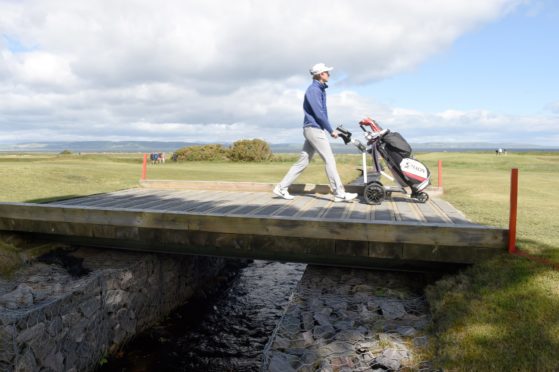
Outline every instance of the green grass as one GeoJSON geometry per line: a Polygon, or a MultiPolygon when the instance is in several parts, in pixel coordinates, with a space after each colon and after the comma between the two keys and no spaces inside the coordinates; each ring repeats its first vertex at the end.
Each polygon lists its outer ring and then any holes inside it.
{"type": "MultiPolygon", "coordinates": [[[[427,294],[435,322],[434,331],[437,337],[435,361],[447,370],[474,371],[488,370],[503,371],[550,371],[559,369],[559,272],[551,268],[525,259],[504,254],[493,259],[473,266],[459,274],[446,277],[428,288],[427,294]]],[[[444,197],[476,222],[508,228],[510,168],[519,168],[518,247],[523,251],[559,262],[559,203],[555,193],[559,182],[559,154],[523,153],[497,157],[493,154],[432,153],[420,155],[436,173],[436,161],[442,158],[444,197]]]]}
{"type": "Polygon", "coordinates": [[[518,227],[518,246],[524,251],[549,257],[559,261],[559,200],[556,195],[559,182],[559,153],[542,154],[538,153],[530,153],[510,154],[506,156],[495,156],[494,154],[432,153],[421,155],[421,159],[429,165],[434,174],[434,183],[436,183],[436,163],[439,158],[443,161],[443,174],[444,198],[477,222],[489,225],[508,228],[510,188],[510,168],[519,168],[518,227]]]}
{"type": "MultiPolygon", "coordinates": [[[[438,365],[448,370],[472,371],[485,370],[507,371],[516,370],[559,370],[559,272],[523,258],[503,255],[473,266],[458,274],[450,275],[427,288],[427,295],[435,321],[434,332],[436,343],[434,359],[438,365]]],[[[432,171],[435,185],[437,160],[443,160],[444,197],[476,222],[501,227],[508,227],[510,168],[519,168],[520,186],[519,190],[518,245],[521,250],[559,262],[559,204],[555,191],[559,183],[559,153],[522,153],[496,157],[493,152],[481,153],[422,153],[417,157],[428,164],[432,171]]],[[[20,156],[0,155],[0,184],[4,190],[3,201],[36,201],[118,190],[137,186],[141,170],[141,154],[97,154],[57,156],[46,154],[20,156]]],[[[279,161],[264,163],[203,162],[149,166],[148,179],[176,179],[278,182],[298,156],[281,154],[279,161]]],[[[361,157],[349,155],[337,156],[339,170],[345,183],[356,176],[361,157]]],[[[316,160],[297,182],[326,183],[322,161],[316,160]]],[[[6,250],[6,257],[14,257],[11,248],[6,250]]]]}
{"type": "MultiPolygon", "coordinates": [[[[37,154],[17,156],[13,155],[0,155],[0,184],[5,192],[0,201],[9,202],[36,202],[87,195],[136,187],[141,174],[142,154],[108,154],[62,155],[37,154]]],[[[297,155],[278,155],[279,161],[261,163],[205,162],[167,163],[163,165],[148,165],[148,179],[207,180],[271,182],[278,182],[297,158],[297,155]]],[[[316,158],[296,182],[327,183],[323,163],[316,158]]],[[[338,169],[343,180],[347,182],[357,176],[356,165],[352,156],[340,156],[338,160],[338,169]]]]}

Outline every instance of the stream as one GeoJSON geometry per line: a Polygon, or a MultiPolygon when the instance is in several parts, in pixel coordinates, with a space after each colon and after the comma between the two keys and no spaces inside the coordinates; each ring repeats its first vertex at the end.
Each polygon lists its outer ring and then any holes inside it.
{"type": "Polygon", "coordinates": [[[305,270],[305,264],[285,263],[256,260],[244,267],[213,296],[194,300],[176,310],[156,326],[140,334],[117,355],[109,359],[107,363],[100,367],[99,371],[256,371],[260,368],[262,352],[271,335],[282,315],[291,295],[305,270]]]}

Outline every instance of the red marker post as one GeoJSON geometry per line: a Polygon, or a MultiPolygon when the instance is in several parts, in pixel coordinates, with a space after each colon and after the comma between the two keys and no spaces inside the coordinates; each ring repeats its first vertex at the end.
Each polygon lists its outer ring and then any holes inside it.
{"type": "Polygon", "coordinates": [[[509,226],[508,252],[512,254],[517,252],[516,243],[516,236],[517,214],[518,188],[518,169],[514,167],[511,171],[511,178],[510,201],[509,226]]]}
{"type": "Polygon", "coordinates": [[[145,180],[147,177],[147,154],[144,154],[143,158],[142,173],[141,180],[145,180]]]}
{"type": "Polygon", "coordinates": [[[524,257],[540,264],[549,266],[559,271],[559,264],[544,258],[528,254],[517,249],[516,244],[517,209],[518,193],[518,169],[514,167],[511,171],[511,180],[510,203],[509,229],[508,252],[514,255],[524,257]]]}

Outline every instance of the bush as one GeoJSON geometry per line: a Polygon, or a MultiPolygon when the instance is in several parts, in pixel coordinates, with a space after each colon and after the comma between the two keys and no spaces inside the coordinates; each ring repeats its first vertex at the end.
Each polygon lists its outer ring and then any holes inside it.
{"type": "Polygon", "coordinates": [[[70,155],[73,153],[69,150],[66,149],[64,150],[58,154],[62,155],[70,155]]]}
{"type": "Polygon", "coordinates": [[[254,139],[252,140],[241,140],[237,141],[233,144],[229,150],[228,154],[228,158],[233,161],[250,161],[255,162],[266,161],[272,158],[272,153],[270,147],[268,143],[262,140],[258,139],[254,139]]]}
{"type": "Polygon", "coordinates": [[[224,160],[227,158],[227,154],[228,150],[219,144],[210,144],[208,145],[204,145],[192,146],[184,147],[174,152],[171,158],[174,161],[207,161],[224,160]]]}

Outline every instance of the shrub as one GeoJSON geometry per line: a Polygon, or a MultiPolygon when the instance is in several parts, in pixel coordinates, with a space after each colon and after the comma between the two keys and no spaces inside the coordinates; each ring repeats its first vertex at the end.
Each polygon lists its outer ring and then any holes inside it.
{"type": "Polygon", "coordinates": [[[227,154],[228,150],[219,144],[210,144],[206,145],[201,145],[184,147],[174,152],[171,158],[174,161],[207,161],[224,160],[227,158],[227,154]]]}
{"type": "Polygon", "coordinates": [[[73,153],[69,150],[66,149],[62,151],[58,154],[63,155],[70,155],[73,153]]]}
{"type": "Polygon", "coordinates": [[[228,154],[228,158],[233,161],[250,161],[254,162],[267,161],[272,157],[272,153],[270,147],[268,143],[262,140],[258,139],[254,139],[252,140],[241,140],[237,141],[233,144],[229,150],[228,154]]]}

